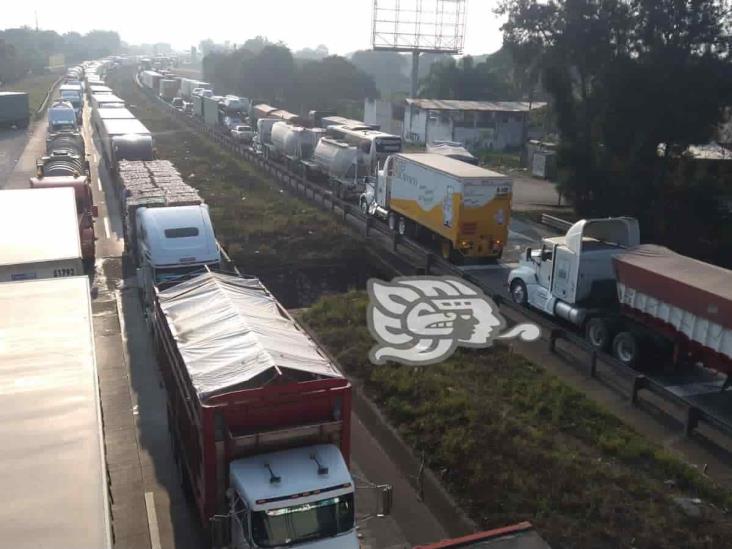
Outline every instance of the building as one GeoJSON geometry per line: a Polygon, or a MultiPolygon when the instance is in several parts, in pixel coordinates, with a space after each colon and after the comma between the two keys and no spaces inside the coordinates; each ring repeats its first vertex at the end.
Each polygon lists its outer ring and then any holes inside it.
{"type": "Polygon", "coordinates": [[[364,102],[364,123],[378,127],[381,131],[394,135],[403,136],[403,128],[404,108],[403,104],[396,104],[391,101],[367,98],[364,102]]]}
{"type": "Polygon", "coordinates": [[[541,109],[547,105],[543,102],[483,101],[421,99],[407,98],[404,116],[403,137],[406,141],[422,144],[435,141],[447,141],[462,142],[469,150],[484,149],[502,151],[508,149],[522,147],[530,135],[528,131],[528,115],[530,111],[541,109]]]}

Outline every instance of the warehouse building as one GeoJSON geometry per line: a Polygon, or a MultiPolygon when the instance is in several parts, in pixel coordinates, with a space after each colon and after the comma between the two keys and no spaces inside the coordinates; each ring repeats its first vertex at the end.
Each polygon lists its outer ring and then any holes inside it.
{"type": "Polygon", "coordinates": [[[492,101],[441,100],[431,99],[417,99],[407,98],[404,115],[403,136],[406,141],[420,144],[437,141],[452,141],[464,143],[468,149],[484,149],[500,151],[522,147],[528,137],[532,137],[528,127],[528,112],[544,108],[547,104],[542,102],[492,101]]]}

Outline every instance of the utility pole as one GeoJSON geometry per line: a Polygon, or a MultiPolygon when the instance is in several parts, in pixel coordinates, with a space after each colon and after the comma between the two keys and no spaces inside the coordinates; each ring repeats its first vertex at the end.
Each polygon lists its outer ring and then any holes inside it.
{"type": "Polygon", "coordinates": [[[35,19],[35,29],[37,33],[39,31],[38,18],[37,11],[38,10],[34,11],[35,19]]]}

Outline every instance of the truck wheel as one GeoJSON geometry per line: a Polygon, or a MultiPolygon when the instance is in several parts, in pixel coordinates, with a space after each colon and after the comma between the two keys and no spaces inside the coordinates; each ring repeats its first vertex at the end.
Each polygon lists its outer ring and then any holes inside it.
{"type": "Polygon", "coordinates": [[[395,232],[397,228],[397,219],[395,214],[393,213],[389,213],[388,216],[388,223],[389,229],[393,232],[395,232]]]}
{"type": "Polygon", "coordinates": [[[398,222],[398,233],[402,236],[406,235],[408,231],[408,222],[405,218],[400,216],[398,222]]]}
{"type": "Polygon", "coordinates": [[[629,332],[620,332],[615,337],[612,344],[613,354],[620,362],[629,367],[634,367],[638,361],[639,350],[639,344],[636,336],[629,332]]]}
{"type": "Polygon", "coordinates": [[[585,336],[587,340],[595,349],[604,351],[607,350],[610,345],[611,339],[610,327],[608,321],[601,317],[594,317],[589,319],[585,327],[585,336]]]}
{"type": "Polygon", "coordinates": [[[514,303],[522,306],[526,306],[528,301],[528,294],[526,286],[524,282],[519,279],[517,279],[511,282],[510,289],[511,297],[514,303]]]}
{"type": "Polygon", "coordinates": [[[452,242],[446,240],[442,240],[440,246],[442,258],[449,262],[452,258],[453,254],[452,242]]]}
{"type": "Polygon", "coordinates": [[[360,209],[364,216],[368,216],[368,205],[366,200],[364,199],[363,198],[360,202],[360,209]]]}

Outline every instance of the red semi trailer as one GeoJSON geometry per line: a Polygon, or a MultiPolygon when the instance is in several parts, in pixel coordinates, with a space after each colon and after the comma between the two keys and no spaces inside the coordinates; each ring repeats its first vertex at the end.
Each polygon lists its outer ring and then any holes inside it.
{"type": "Polygon", "coordinates": [[[257,279],[209,272],[156,292],[153,328],[162,376],[168,393],[168,419],[172,443],[184,487],[191,493],[204,526],[210,526],[213,547],[243,548],[293,546],[323,549],[358,548],[354,519],[354,484],[349,472],[351,391],[349,382],[257,279]]]}

